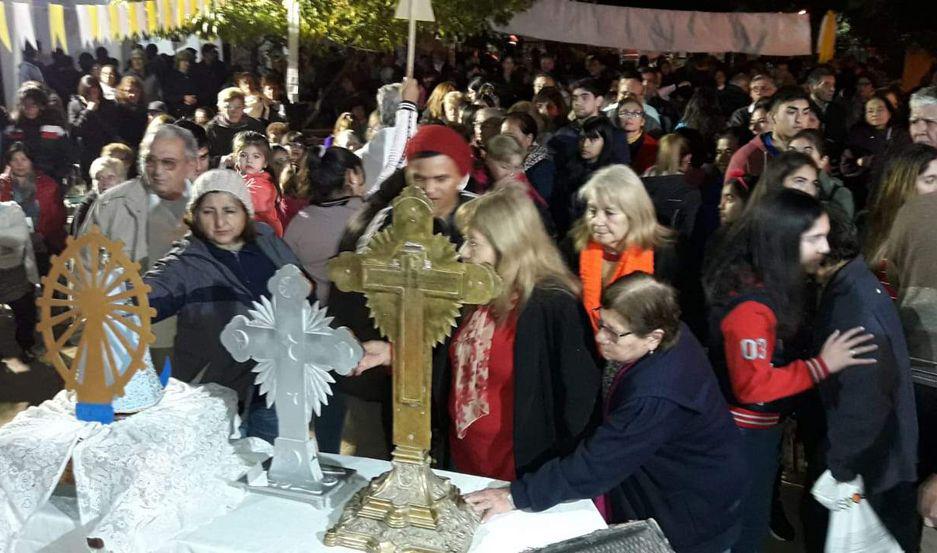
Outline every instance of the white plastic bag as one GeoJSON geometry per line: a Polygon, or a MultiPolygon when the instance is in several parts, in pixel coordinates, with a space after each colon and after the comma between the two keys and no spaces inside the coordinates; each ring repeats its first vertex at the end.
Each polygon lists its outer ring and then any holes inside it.
{"type": "Polygon", "coordinates": [[[902,553],[902,549],[884,526],[864,496],[864,485],[861,475],[850,482],[838,482],[827,469],[813,486],[812,493],[816,500],[830,510],[830,516],[824,553],[902,553]]]}

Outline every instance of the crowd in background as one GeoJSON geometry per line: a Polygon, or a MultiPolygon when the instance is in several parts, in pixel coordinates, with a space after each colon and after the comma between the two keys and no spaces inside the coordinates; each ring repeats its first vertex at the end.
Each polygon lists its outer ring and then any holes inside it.
{"type": "MultiPolygon", "coordinates": [[[[303,53],[309,69],[297,104],[286,100],[280,62],[238,71],[221,60],[214,44],[165,56],[152,45],[134,48],[123,65],[102,48],[73,60],[58,51],[46,66],[32,50],[25,55],[14,106],[0,112],[5,171],[0,176],[2,239],[0,300],[13,308],[23,358],[35,354],[35,286],[68,236],[98,226],[142,264],[158,314],[153,355],[171,358],[178,378],[225,383],[239,392],[250,434],[273,440],[277,418],[257,394],[248,365],[235,363],[217,341],[225,322],[266,292],[265,282],[282,264],[300,264],[315,284],[314,296],[366,345],[358,376],[339,379],[337,396],[315,425],[321,449],[338,451],[350,397],[382,405],[382,427],[391,425],[389,372],[367,369],[389,363],[389,349],[374,329],[362,297],[332,288],[325,264],[340,251],[360,250],[391,221],[392,203],[408,181],[420,186],[432,202],[437,231],[449,236],[465,260],[490,263],[505,282],[505,293],[487,306],[465,311],[453,336],[434,352],[434,458],[445,467],[512,481],[509,505],[539,509],[575,497],[597,497],[610,521],[655,516],[678,551],[760,551],[769,530],[779,539],[794,539],[778,500],[779,452],[785,420],[796,418],[812,483],[830,472],[837,482],[864,481],[864,495],[905,552],[919,548],[921,516],[937,520],[934,485],[921,485],[937,468],[937,340],[937,249],[928,225],[937,203],[937,89],[932,74],[913,90],[904,90],[873,60],[862,64],[849,56],[821,66],[804,59],[629,57],[565,48],[450,49],[419,56],[415,79],[403,79],[395,56],[368,54],[340,63],[303,53]]],[[[801,512],[809,550],[823,550],[826,511],[807,494],[801,512]]],[[[477,496],[470,500],[483,514],[504,508],[503,496],[477,496]]]]}

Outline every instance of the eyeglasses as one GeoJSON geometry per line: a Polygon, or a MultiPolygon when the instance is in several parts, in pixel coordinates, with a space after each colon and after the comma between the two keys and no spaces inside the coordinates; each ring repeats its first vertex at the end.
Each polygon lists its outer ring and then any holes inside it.
{"type": "Polygon", "coordinates": [[[644,111],[620,111],[619,114],[620,117],[628,119],[635,119],[640,118],[644,116],[644,111]]]}
{"type": "Polygon", "coordinates": [[[603,332],[606,333],[613,338],[612,342],[617,343],[623,338],[634,333],[630,331],[623,333],[618,332],[605,324],[599,313],[600,307],[592,308],[592,312],[597,316],[597,330],[596,334],[603,332]]]}

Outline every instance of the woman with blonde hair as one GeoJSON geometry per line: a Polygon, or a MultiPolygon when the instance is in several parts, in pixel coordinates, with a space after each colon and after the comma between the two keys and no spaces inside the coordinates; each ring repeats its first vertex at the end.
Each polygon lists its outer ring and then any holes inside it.
{"type": "Polygon", "coordinates": [[[452,81],[446,81],[436,85],[426,102],[426,107],[422,118],[424,123],[431,121],[442,122],[446,121],[446,115],[444,105],[444,98],[448,93],[459,90],[452,81]]]}
{"type": "Polygon", "coordinates": [[[464,95],[461,91],[455,90],[446,93],[443,99],[443,121],[447,124],[459,124],[460,120],[459,116],[462,108],[466,103],[464,95]]]}
{"type": "Polygon", "coordinates": [[[571,266],[579,275],[582,285],[582,299],[585,309],[589,313],[594,330],[598,328],[597,312],[603,291],[607,285],[621,277],[637,271],[641,271],[660,277],[662,272],[667,275],[671,256],[665,254],[665,247],[670,244],[673,232],[659,224],[653,204],[642,182],[632,169],[624,165],[612,165],[596,171],[578,192],[578,198],[586,207],[585,212],[569,234],[574,253],[568,256],[571,266]]]}
{"type": "MultiPolygon", "coordinates": [[[[579,286],[546,231],[531,200],[521,191],[509,188],[495,191],[465,203],[456,213],[456,223],[466,239],[459,253],[466,262],[491,264],[504,283],[500,295],[486,305],[466,312],[449,345],[449,368],[434,385],[434,400],[440,415],[450,420],[440,430],[448,429],[452,463],[457,471],[508,480],[535,470],[552,457],[571,452],[586,431],[599,396],[600,372],[596,363],[595,344],[586,315],[578,301],[579,286]]],[[[373,359],[377,365],[389,361],[389,344],[382,359],[373,359]]],[[[365,344],[366,351],[373,351],[373,341],[365,344]]]]}
{"type": "Polygon", "coordinates": [[[663,136],[659,141],[657,153],[657,159],[655,165],[645,172],[645,176],[660,176],[682,174],[688,169],[691,161],[692,155],[689,142],[685,137],[675,133],[663,136]]]}
{"type": "Polygon", "coordinates": [[[456,470],[506,480],[533,470],[557,453],[571,451],[585,431],[598,399],[600,376],[586,314],[578,304],[579,286],[544,228],[537,209],[523,191],[505,188],[469,202],[458,210],[455,221],[466,240],[459,252],[466,261],[491,264],[503,281],[502,293],[488,304],[466,314],[449,347],[452,376],[449,403],[452,460],[456,470]]]}

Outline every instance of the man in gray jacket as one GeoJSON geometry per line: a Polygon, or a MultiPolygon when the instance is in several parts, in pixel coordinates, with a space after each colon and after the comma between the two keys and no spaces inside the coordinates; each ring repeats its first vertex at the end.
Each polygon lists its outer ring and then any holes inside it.
{"type": "MultiPolygon", "coordinates": [[[[133,260],[140,263],[142,272],[146,272],[157,261],[168,253],[174,242],[182,238],[187,230],[183,218],[189,194],[189,179],[195,173],[198,148],[195,138],[188,130],[174,125],[165,125],[146,135],[141,143],[138,160],[140,177],[125,182],[105,192],[95,201],[81,229],[82,235],[96,225],[106,237],[123,242],[125,252],[133,260]]],[[[153,325],[156,340],[151,349],[155,368],[161,369],[164,358],[170,356],[175,330],[175,317],[153,325]]]]}

